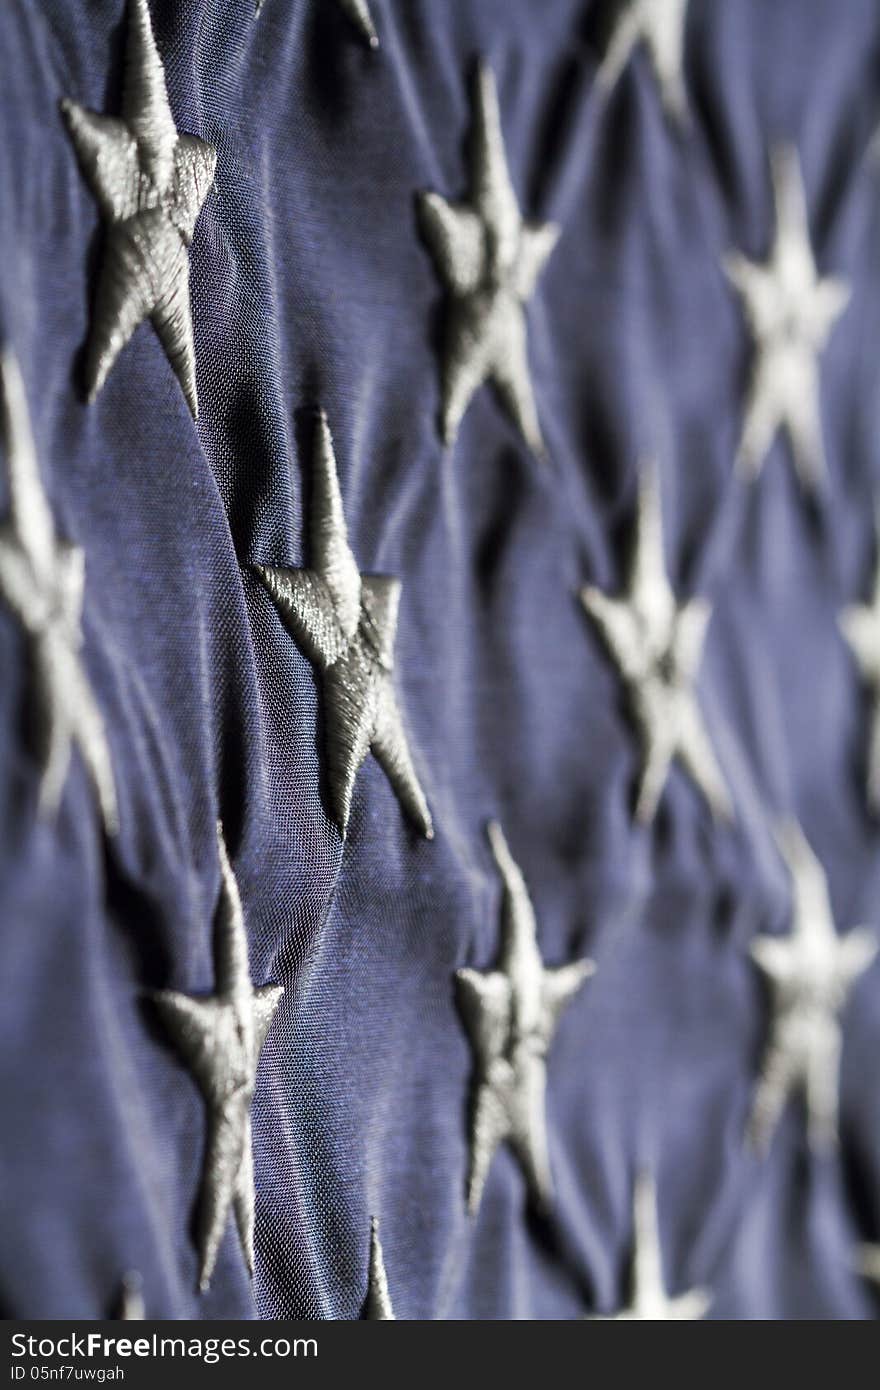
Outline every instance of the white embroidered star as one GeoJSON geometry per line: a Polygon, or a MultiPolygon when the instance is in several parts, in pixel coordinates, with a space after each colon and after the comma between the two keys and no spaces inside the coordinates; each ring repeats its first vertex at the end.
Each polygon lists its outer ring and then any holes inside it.
{"type": "Polygon", "coordinates": [[[23,382],[14,355],[6,349],[1,362],[3,425],[9,483],[9,518],[0,527],[0,594],[21,624],[29,640],[37,703],[36,746],[42,767],[39,794],[40,814],[53,815],[58,809],[69,769],[72,745],[76,744],[93,786],[108,834],[118,829],[116,788],[103,720],[82,662],[82,616],[85,574],[84,551],[59,539],[41,482],[23,382]]]}
{"type": "Polygon", "coordinates": [[[805,1095],[810,1145],[818,1149],[834,1144],[837,1134],[838,1093],[842,1032],[839,1018],[854,980],[870,966],[878,950],[878,935],[871,929],[860,927],[838,936],[832,916],[825,874],[797,823],[785,822],[776,833],[780,850],[790,872],[792,888],[792,929],[789,936],[759,936],[752,942],[749,953],[767,980],[772,994],[772,1016],[748,1129],[748,1139],[760,1151],[767,1149],[778,1121],[791,1094],[801,1088],[805,1095]]]}
{"type": "Polygon", "coordinates": [[[129,0],[126,60],[121,119],[92,113],[67,100],[61,105],[81,167],[108,224],[102,271],[98,287],[86,364],[86,381],[90,401],[100,392],[117,357],[137,327],[147,316],[152,320],[194,416],[198,411],[195,377],[195,360],[190,303],[188,249],[192,241],[195,223],[213,179],[216,159],[215,149],[191,134],[178,135],[169,104],[163,67],[154,41],[147,0],[129,0]]]}
{"type": "Polygon", "coordinates": [[[706,599],[696,598],[679,605],[670,587],[664,560],[659,476],[654,465],[643,468],[639,491],[636,538],[627,591],[614,599],[592,585],[581,589],[581,603],[597,625],[627,687],[634,721],[643,746],[643,764],[636,800],[636,817],[642,824],[652,821],[673,760],[677,754],[718,818],[732,815],[731,801],[700,712],[694,688],[712,608],[706,599]]]}
{"type": "Polygon", "coordinates": [[[699,1320],[705,1316],[711,1301],[709,1292],[698,1288],[672,1298],[666,1293],[662,1265],[662,1255],[657,1218],[655,1183],[649,1175],[643,1173],[636,1179],[633,1207],[633,1249],[631,1283],[631,1303],[608,1318],[592,1316],[591,1320],[699,1320]]]}
{"type": "Polygon", "coordinates": [[[378,1220],[374,1217],[371,1222],[368,1290],[364,1308],[364,1317],[369,1320],[395,1320],[395,1316],[389,1290],[382,1247],[379,1235],[378,1220]]]}
{"type": "Polygon", "coordinates": [[[839,618],[841,629],[854,655],[871,700],[871,712],[868,748],[868,801],[875,814],[880,814],[880,507],[875,526],[877,538],[877,557],[872,595],[868,603],[850,605],[843,610],[839,618]]]}
{"type": "Polygon", "coordinates": [[[611,34],[597,77],[599,84],[608,93],[614,88],[637,44],[644,44],[655,71],[664,105],[668,114],[679,121],[686,119],[687,107],[683,76],[684,44],[688,0],[623,0],[615,26],[611,34]]]}
{"type": "Polygon", "coordinates": [[[250,978],[247,938],[238,888],[219,823],[217,837],[222,882],[214,940],[216,994],[202,999],[166,990],[153,995],[159,1014],[180,1055],[189,1066],[205,1098],[208,1111],[208,1127],[198,1219],[199,1283],[203,1291],[209,1287],[230,1210],[234,1210],[240,1241],[249,1271],[253,1272],[254,1187],[251,1127],[251,1108],[260,1053],[284,988],[270,984],[254,990],[250,978]]]}
{"type": "Polygon", "coordinates": [[[318,418],[315,438],[311,532],[312,568],[293,570],[262,565],[255,568],[284,621],[307,656],[323,674],[328,775],[333,817],[344,835],[348,825],[355,777],[371,749],[384,769],[404,810],[426,838],[433,837],[432,818],[413,766],[393,686],[393,654],[401,586],[396,578],[360,574],[348,543],[331,434],[324,414],[318,418]]]}
{"type": "Polygon", "coordinates": [[[726,273],[739,293],[754,340],[754,358],[738,457],[739,466],[749,478],[758,474],[778,430],[784,427],[790,440],[795,468],[802,486],[808,491],[818,489],[825,481],[825,457],[821,420],[818,358],[850,296],[850,286],[840,277],[819,277],[810,244],[804,189],[796,152],[783,146],[770,153],[776,217],[775,238],[768,261],[759,265],[734,252],[723,258],[726,273]]]}
{"type": "Polygon", "coordinates": [[[471,1150],[467,1205],[472,1215],[478,1210],[490,1164],[501,1142],[509,1142],[522,1168],[532,1197],[539,1207],[547,1208],[552,1200],[552,1183],[547,1143],[545,1111],[546,1059],[562,1010],[596,969],[592,960],[581,960],[554,969],[545,968],[538,950],[536,921],[523,876],[512,858],[500,826],[492,822],[488,828],[490,845],[504,884],[503,939],[498,969],[484,973],[467,967],[456,971],[456,999],[475,1052],[476,1078],[471,1123],[471,1150]]]}
{"type": "Polygon", "coordinates": [[[544,452],[528,367],[525,305],[560,233],[554,223],[524,223],[507,170],[495,82],[491,70],[481,65],[477,77],[472,152],[471,201],[454,204],[432,191],[419,196],[422,230],[440,274],[449,289],[442,377],[442,429],[445,442],[451,445],[472,395],[489,379],[534,453],[544,452]]]}

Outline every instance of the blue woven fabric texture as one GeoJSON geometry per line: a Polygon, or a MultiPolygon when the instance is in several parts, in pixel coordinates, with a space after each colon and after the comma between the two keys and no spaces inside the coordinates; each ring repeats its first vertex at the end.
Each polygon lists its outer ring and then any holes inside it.
{"type": "MultiPolygon", "coordinates": [[[[749,1117],[774,1026],[774,994],[749,950],[757,935],[787,937],[795,924],[793,880],[774,827],[797,820],[827,880],[835,929],[880,928],[880,827],[868,794],[872,693],[840,628],[841,611],[871,598],[876,560],[875,499],[880,481],[880,167],[880,11],[870,0],[689,0],[682,37],[683,112],[668,109],[649,45],[637,41],[610,91],[598,78],[620,5],[593,0],[369,0],[377,48],[336,0],[148,1],[174,125],[217,151],[187,256],[199,418],[154,322],[137,325],[93,401],[86,402],[86,356],[111,232],[59,105],[122,118],[131,0],[6,0],[0,7],[0,343],[20,365],[40,475],[57,534],[85,554],[82,657],[112,757],[120,826],[109,835],[77,744],[55,815],[39,810],[33,647],[11,604],[0,601],[0,1309],[6,1317],[109,1317],[128,1273],[136,1270],[149,1318],[360,1318],[367,1302],[373,1217],[396,1318],[564,1319],[616,1312],[631,1300],[637,1178],[651,1173],[666,1292],[708,1291],[708,1318],[872,1318],[880,1305],[859,1253],[880,1240],[880,962],[866,965],[841,1003],[838,1143],[811,1143],[803,1084],[794,1086],[762,1152],[748,1142],[749,1117]],[[349,545],[360,573],[400,580],[392,681],[410,759],[433,818],[433,840],[413,821],[374,746],[357,771],[345,838],[334,815],[329,751],[334,713],[326,679],[255,568],[315,569],[317,412],[328,421],[349,545]],[[522,218],[560,231],[522,305],[527,369],[545,448],[531,447],[498,380],[477,381],[453,442],[441,431],[451,296],[418,201],[425,191],[473,208],[479,64],[494,83],[506,167],[522,218]],[[461,1010],[455,971],[501,971],[508,889],[486,835],[497,821],[526,888],[543,967],[596,962],[554,1023],[539,1106],[552,1171],[553,1206],[538,1203],[521,1151],[501,1137],[475,1214],[466,1202],[479,1058],[461,1010]],[[206,997],[217,992],[218,820],[240,892],[252,987],[284,986],[260,1056],[253,1104],[254,1278],[231,1207],[209,1288],[199,1292],[199,1215],[211,1106],[157,1013],[154,991],[206,997]],[[673,757],[653,819],[634,812],[644,741],[619,665],[578,595],[586,585],[618,598],[628,594],[641,484],[654,467],[667,573],[677,603],[697,596],[713,605],[694,689],[731,807],[716,815],[684,757],[673,757]],[[725,256],[768,262],[777,226],[771,151],[795,151],[817,274],[847,280],[852,292],[817,355],[825,486],[804,487],[787,431],[777,430],[755,477],[736,464],[757,348],[725,256]]],[[[0,439],[0,523],[11,513],[10,439],[0,439]]]]}

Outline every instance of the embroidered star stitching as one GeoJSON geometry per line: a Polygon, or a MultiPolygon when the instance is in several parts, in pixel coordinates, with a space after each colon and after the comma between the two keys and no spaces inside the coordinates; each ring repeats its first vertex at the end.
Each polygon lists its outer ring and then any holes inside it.
{"type": "Polygon", "coordinates": [[[254,1188],[251,1126],[251,1108],[260,1054],[268,1030],[284,990],[281,986],[267,985],[255,990],[250,979],[247,938],[238,886],[229,860],[221,828],[218,824],[217,837],[222,880],[221,897],[215,924],[216,994],[203,999],[166,990],[153,995],[156,1008],[181,1058],[187,1063],[204,1095],[208,1111],[208,1133],[198,1217],[199,1283],[202,1292],[209,1287],[230,1211],[234,1210],[240,1241],[249,1272],[253,1273],[254,1188]]]}
{"type": "Polygon", "coordinates": [[[163,67],[154,40],[147,0],[129,0],[127,45],[122,118],[113,118],[88,111],[70,101],[62,101],[62,109],[80,164],[108,226],[86,363],[86,382],[90,401],[100,392],[115,361],[139,324],[149,316],[158,334],[194,417],[198,414],[193,334],[189,292],[189,250],[198,216],[213,180],[217,152],[198,137],[177,132],[169,104],[163,67]]]}
{"type": "Polygon", "coordinates": [[[348,543],[332,438],[324,414],[317,421],[314,451],[311,535],[313,568],[296,570],[265,566],[255,568],[289,630],[323,677],[328,777],[333,816],[343,836],[348,828],[355,778],[369,751],[374,752],[405,812],[427,839],[434,837],[430,812],[413,765],[393,686],[393,655],[401,586],[395,578],[361,574],[348,543]]]}
{"type": "Polygon", "coordinates": [[[486,972],[463,967],[455,972],[457,1003],[475,1052],[476,1076],[471,1119],[471,1144],[467,1199],[471,1215],[478,1210],[492,1159],[501,1143],[508,1141],[523,1170],[532,1198],[540,1209],[551,1206],[553,1189],[547,1142],[545,1110],[546,1057],[563,1009],[597,968],[591,960],[581,960],[556,968],[545,968],[538,950],[536,921],[524,879],[511,855],[500,826],[493,822],[487,827],[490,846],[504,885],[503,939],[498,969],[486,972]]]}

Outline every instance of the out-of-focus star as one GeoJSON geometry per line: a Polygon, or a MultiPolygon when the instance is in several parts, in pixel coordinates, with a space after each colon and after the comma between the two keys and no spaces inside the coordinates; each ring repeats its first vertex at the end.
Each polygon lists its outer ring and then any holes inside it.
{"type": "Polygon", "coordinates": [[[598,627],[626,685],[634,722],[643,746],[643,763],[636,800],[636,818],[648,824],[655,814],[673,760],[677,755],[706,798],[713,813],[722,819],[732,814],[730,797],[704,724],[694,689],[711,612],[710,603],[698,597],[679,605],[667,577],[664,555],[659,477],[655,466],[645,466],[640,481],[635,546],[627,590],[619,597],[611,597],[594,586],[585,586],[580,594],[582,605],[598,627]]]}
{"type": "Polygon", "coordinates": [[[767,263],[753,263],[737,252],[724,257],[724,270],[742,298],[744,310],[754,341],[754,356],[738,455],[739,466],[749,478],[758,474],[779,428],[784,428],[790,440],[796,473],[805,491],[815,491],[824,484],[826,470],[820,407],[819,356],[850,297],[850,285],[840,277],[819,277],[810,243],[804,189],[796,151],[781,146],[770,153],[776,217],[776,234],[767,263]]]}
{"type": "Polygon", "coordinates": [[[633,1225],[634,1229],[630,1303],[608,1319],[600,1318],[595,1320],[698,1320],[704,1317],[712,1300],[709,1292],[698,1288],[672,1298],[667,1294],[663,1277],[662,1254],[658,1228],[655,1183],[649,1174],[642,1174],[636,1179],[633,1208],[633,1225]]]}
{"type": "Polygon", "coordinates": [[[868,749],[868,801],[875,814],[880,814],[880,506],[878,506],[875,527],[877,539],[877,557],[872,593],[868,603],[850,605],[841,612],[839,621],[843,633],[854,655],[871,700],[871,710],[868,749]]]}
{"type": "Polygon", "coordinates": [[[598,83],[607,93],[615,86],[634,50],[640,44],[644,44],[655,72],[664,106],[670,116],[682,122],[686,117],[687,109],[683,73],[685,31],[688,0],[623,0],[619,13],[598,72],[598,83]]]}
{"type": "Polygon", "coordinates": [[[431,816],[412,762],[393,686],[393,656],[401,584],[396,578],[360,574],[348,542],[332,439],[325,415],[318,418],[314,447],[311,534],[312,568],[293,570],[259,565],[255,568],[285,622],[306,655],[323,674],[328,778],[333,815],[343,835],[348,827],[355,777],[370,750],[384,769],[405,812],[427,839],[433,836],[431,816]]]}
{"type": "Polygon", "coordinates": [[[471,190],[468,202],[453,203],[433,191],[419,196],[422,231],[449,293],[442,372],[442,433],[447,445],[454,441],[463,415],[476,389],[491,379],[500,398],[531,448],[540,456],[544,451],[528,366],[525,306],[560,233],[554,224],[523,221],[507,169],[495,82],[490,68],[481,65],[477,75],[472,148],[471,190]]]}
{"type": "Polygon", "coordinates": [[[378,1220],[374,1217],[371,1221],[368,1291],[364,1307],[364,1317],[368,1320],[395,1320],[395,1316],[389,1290],[382,1247],[379,1235],[378,1220]]]}
{"type": "Polygon", "coordinates": [[[858,926],[840,937],[834,924],[824,871],[797,823],[788,820],[776,832],[780,851],[790,872],[792,888],[792,929],[788,937],[761,935],[751,943],[750,954],[767,981],[772,995],[772,1016],[748,1128],[748,1139],[758,1150],[765,1151],[790,1096],[800,1089],[805,1097],[810,1145],[819,1150],[836,1142],[842,1034],[840,1016],[854,981],[872,964],[879,945],[876,931],[858,926]]]}
{"type": "Polygon", "coordinates": [[[86,362],[86,382],[90,401],[100,392],[117,357],[140,323],[150,317],[195,417],[198,411],[189,284],[189,249],[199,213],[213,181],[216,151],[194,135],[178,134],[169,105],[164,72],[153,35],[147,0],[129,0],[127,45],[121,119],[93,113],[68,100],[61,106],[84,175],[90,185],[108,226],[86,362]]]}
{"type": "Polygon", "coordinates": [[[475,1053],[476,1075],[472,1112],[468,1207],[472,1215],[478,1210],[489,1168],[499,1145],[509,1143],[525,1174],[531,1196],[539,1207],[548,1208],[553,1198],[546,1129],[545,1104],[547,1054],[563,1009],[595,970],[594,962],[585,959],[553,969],[545,968],[538,949],[536,920],[523,877],[512,857],[500,826],[492,822],[488,828],[490,845],[504,884],[503,938],[498,970],[483,972],[464,967],[456,972],[456,997],[475,1053]]]}
{"type": "Polygon", "coordinates": [[[9,518],[0,525],[0,595],[21,624],[29,640],[36,700],[38,755],[42,764],[38,807],[45,816],[57,812],[68,773],[72,747],[76,745],[92,783],[108,834],[118,829],[118,811],[113,769],[102,717],[83,663],[81,625],[84,595],[85,561],[83,551],[57,537],[49,504],[41,482],[23,382],[14,355],[7,349],[1,358],[3,430],[9,485],[9,518]]]}
{"type": "Polygon", "coordinates": [[[215,995],[203,998],[163,990],[154,995],[157,1010],[182,1059],[187,1063],[205,1098],[208,1114],[208,1131],[198,1217],[199,1281],[202,1291],[209,1287],[230,1210],[234,1211],[242,1250],[250,1273],[253,1269],[254,1187],[251,1123],[251,1108],[260,1053],[284,988],[270,984],[255,990],[251,983],[246,932],[238,886],[229,860],[221,828],[218,824],[217,837],[222,880],[221,895],[215,922],[215,995]]]}

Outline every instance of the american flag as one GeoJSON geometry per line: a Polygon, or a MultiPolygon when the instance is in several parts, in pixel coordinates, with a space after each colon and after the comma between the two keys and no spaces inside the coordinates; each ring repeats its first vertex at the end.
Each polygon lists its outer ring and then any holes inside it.
{"type": "Polygon", "coordinates": [[[12,1319],[845,1319],[877,1316],[880,1275],[880,483],[880,10],[870,0],[131,0],[2,0],[0,46],[0,1312],[12,1319]]]}

